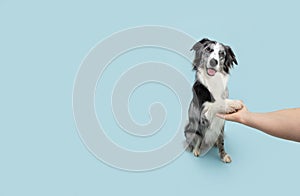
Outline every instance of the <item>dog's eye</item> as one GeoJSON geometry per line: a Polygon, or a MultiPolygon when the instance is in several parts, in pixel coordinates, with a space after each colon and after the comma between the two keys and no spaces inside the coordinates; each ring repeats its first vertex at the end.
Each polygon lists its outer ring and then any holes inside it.
{"type": "Polygon", "coordinates": [[[223,58],[225,57],[225,52],[224,51],[220,51],[219,54],[220,57],[223,58]]]}
{"type": "Polygon", "coordinates": [[[210,53],[213,52],[213,49],[209,47],[208,47],[204,50],[207,50],[205,51],[210,53]]]}

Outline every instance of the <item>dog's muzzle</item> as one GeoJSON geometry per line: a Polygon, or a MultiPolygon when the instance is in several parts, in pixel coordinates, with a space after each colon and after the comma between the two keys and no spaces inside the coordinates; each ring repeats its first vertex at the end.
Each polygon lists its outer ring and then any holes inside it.
{"type": "Polygon", "coordinates": [[[213,59],[210,60],[210,65],[211,67],[215,67],[218,63],[218,61],[217,60],[213,58],[213,59]]]}
{"type": "Polygon", "coordinates": [[[216,73],[217,71],[213,68],[216,67],[218,65],[218,61],[217,60],[213,58],[214,59],[211,59],[209,63],[210,65],[209,69],[208,67],[207,70],[207,74],[210,76],[214,76],[216,73]]]}

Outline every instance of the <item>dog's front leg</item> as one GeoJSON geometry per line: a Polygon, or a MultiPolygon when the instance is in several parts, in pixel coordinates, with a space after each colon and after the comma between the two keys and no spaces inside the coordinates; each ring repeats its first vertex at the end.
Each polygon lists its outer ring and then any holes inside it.
{"type": "Polygon", "coordinates": [[[215,103],[213,102],[205,102],[202,107],[201,109],[200,118],[200,123],[202,127],[208,127],[212,121],[212,119],[214,115],[215,111],[214,107],[215,103]]]}

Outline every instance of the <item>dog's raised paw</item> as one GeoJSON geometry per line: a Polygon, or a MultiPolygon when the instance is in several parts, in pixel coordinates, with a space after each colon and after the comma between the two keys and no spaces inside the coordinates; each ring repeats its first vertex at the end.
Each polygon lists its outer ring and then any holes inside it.
{"type": "Polygon", "coordinates": [[[237,100],[227,100],[226,105],[226,113],[232,113],[237,111],[243,108],[243,103],[241,101],[237,100]]]}
{"type": "Polygon", "coordinates": [[[227,154],[223,157],[222,161],[225,163],[231,163],[232,162],[231,157],[227,154]]]}

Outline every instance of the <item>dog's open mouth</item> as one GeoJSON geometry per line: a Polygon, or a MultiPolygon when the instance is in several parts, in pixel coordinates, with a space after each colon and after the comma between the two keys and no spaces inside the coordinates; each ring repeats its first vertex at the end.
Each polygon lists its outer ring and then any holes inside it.
{"type": "Polygon", "coordinates": [[[214,76],[215,75],[217,71],[215,69],[209,68],[207,70],[207,74],[210,76],[214,76]]]}

